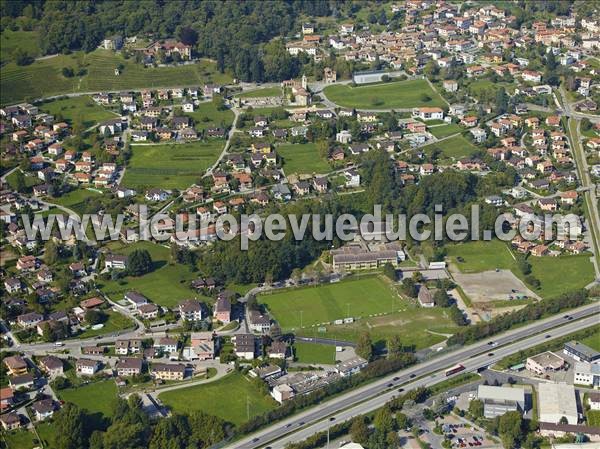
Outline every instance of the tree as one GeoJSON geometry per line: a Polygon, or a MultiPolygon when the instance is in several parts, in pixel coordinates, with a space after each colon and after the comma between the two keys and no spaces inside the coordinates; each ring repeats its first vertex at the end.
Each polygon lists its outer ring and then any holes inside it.
{"type": "Polygon", "coordinates": [[[94,325],[99,324],[105,321],[106,317],[105,313],[99,310],[89,309],[85,314],[85,321],[90,325],[94,325]]]}
{"type": "Polygon", "coordinates": [[[182,43],[193,46],[197,44],[198,38],[198,32],[192,28],[188,27],[182,27],[179,31],[178,36],[182,43]]]}
{"type": "Polygon", "coordinates": [[[152,268],[152,260],[148,250],[141,250],[135,250],[129,255],[128,260],[128,271],[131,275],[136,276],[140,276],[149,272],[152,268]]]}
{"type": "Polygon", "coordinates": [[[451,305],[451,301],[449,296],[446,291],[447,290],[441,289],[437,289],[434,294],[433,297],[435,305],[439,306],[440,307],[448,307],[451,305]]]}
{"type": "Polygon", "coordinates": [[[395,358],[401,355],[403,351],[402,343],[399,336],[396,334],[390,337],[387,341],[387,350],[388,354],[387,357],[391,359],[395,358]]]}
{"type": "Polygon", "coordinates": [[[373,347],[371,337],[368,332],[363,332],[359,337],[356,348],[356,354],[361,357],[369,361],[372,359],[373,353],[373,347]]]}
{"type": "Polygon", "coordinates": [[[374,420],[374,426],[380,433],[386,434],[391,431],[395,430],[395,425],[393,416],[389,406],[384,406],[375,413],[374,420]]]}
{"type": "Polygon", "coordinates": [[[49,266],[55,264],[58,259],[59,255],[58,248],[54,241],[52,239],[47,241],[44,248],[44,259],[45,263],[49,266]]]}
{"type": "Polygon", "coordinates": [[[390,280],[395,281],[396,281],[396,271],[392,264],[388,262],[388,263],[385,264],[383,268],[383,272],[390,280]]]}
{"type": "Polygon", "coordinates": [[[522,436],[523,419],[520,412],[516,411],[511,411],[506,413],[498,418],[498,433],[505,448],[510,449],[514,448],[519,442],[522,436]]]}
{"type": "Polygon", "coordinates": [[[497,90],[496,95],[496,113],[499,114],[503,114],[507,111],[508,107],[508,96],[504,87],[501,87],[497,90]]]}
{"type": "Polygon", "coordinates": [[[56,415],[55,422],[56,429],[55,446],[58,449],[80,449],[86,447],[86,441],[87,437],[84,426],[85,416],[79,407],[67,401],[56,415]]]}
{"type": "Polygon", "coordinates": [[[18,192],[23,193],[25,192],[27,188],[24,173],[20,170],[16,170],[15,172],[14,183],[14,187],[18,192]]]}
{"type": "Polygon", "coordinates": [[[359,417],[354,418],[350,427],[350,436],[353,442],[363,445],[367,445],[369,438],[369,429],[362,416],[357,416],[359,417]]]}
{"type": "Polygon", "coordinates": [[[404,293],[408,296],[412,298],[416,298],[418,294],[418,291],[416,283],[413,279],[409,278],[407,278],[402,281],[402,289],[404,293]]]}
{"type": "Polygon", "coordinates": [[[484,405],[482,401],[478,399],[473,399],[475,400],[470,401],[468,410],[470,415],[475,418],[482,418],[484,415],[484,405]]]}
{"type": "Polygon", "coordinates": [[[396,419],[397,427],[400,429],[405,429],[409,427],[410,426],[410,422],[406,414],[397,411],[396,415],[396,419]]]}

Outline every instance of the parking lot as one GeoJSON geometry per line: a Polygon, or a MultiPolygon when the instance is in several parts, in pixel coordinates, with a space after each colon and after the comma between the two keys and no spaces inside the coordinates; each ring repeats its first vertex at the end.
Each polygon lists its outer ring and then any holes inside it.
{"type": "Polygon", "coordinates": [[[501,447],[499,444],[486,437],[484,430],[476,427],[454,416],[448,415],[442,423],[442,429],[446,439],[450,440],[453,448],[479,447],[484,448],[501,447]]]}

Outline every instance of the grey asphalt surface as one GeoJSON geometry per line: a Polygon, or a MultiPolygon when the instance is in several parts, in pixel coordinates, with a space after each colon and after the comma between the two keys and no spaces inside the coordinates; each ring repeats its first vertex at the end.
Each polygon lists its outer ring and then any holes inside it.
{"type": "Polygon", "coordinates": [[[599,323],[600,304],[596,302],[519,328],[462,348],[387,376],[377,381],[339,396],[259,431],[245,438],[225,446],[232,449],[251,449],[269,446],[274,449],[283,448],[289,443],[301,441],[336,424],[379,408],[399,393],[397,387],[407,390],[438,383],[445,378],[444,369],[460,363],[466,367],[465,372],[472,372],[484,366],[488,366],[517,351],[540,344],[548,338],[556,338],[599,323]],[[496,348],[489,345],[491,341],[497,343],[496,348]],[[565,315],[571,316],[573,321],[568,320],[565,315]],[[427,376],[414,381],[410,379],[427,376]]]}

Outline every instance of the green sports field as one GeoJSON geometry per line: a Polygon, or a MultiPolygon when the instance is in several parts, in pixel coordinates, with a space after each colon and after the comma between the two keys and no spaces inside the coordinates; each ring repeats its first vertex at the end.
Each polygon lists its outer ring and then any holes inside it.
{"type": "Polygon", "coordinates": [[[100,122],[117,117],[118,115],[107,110],[93,101],[91,97],[87,96],[79,96],[54,100],[40,105],[41,110],[55,116],[58,121],[64,120],[70,123],[79,115],[83,124],[86,128],[90,127],[100,122]]]}
{"type": "Polygon", "coordinates": [[[345,85],[337,85],[327,86],[323,92],[328,99],[340,106],[353,108],[368,109],[409,108],[423,106],[432,106],[442,107],[446,105],[439,94],[433,90],[425,80],[413,80],[392,82],[372,85],[352,87],[345,85]],[[427,96],[429,100],[423,98],[423,94],[427,96]]]}
{"type": "Polygon", "coordinates": [[[283,166],[286,176],[293,173],[302,174],[307,174],[318,173],[323,174],[330,171],[329,163],[319,156],[316,144],[312,143],[304,144],[287,144],[279,146],[276,150],[278,154],[283,160],[283,166]]]}
{"type": "Polygon", "coordinates": [[[335,346],[332,345],[328,345],[296,341],[294,344],[294,350],[296,361],[300,363],[313,364],[334,364],[336,359],[335,346]]]}
{"type": "Polygon", "coordinates": [[[182,144],[131,145],[132,153],[122,184],[140,190],[157,187],[167,189],[185,189],[199,179],[207,168],[215,162],[222,150],[223,143],[216,141],[210,142],[194,142],[182,144]]]}
{"type": "Polygon", "coordinates": [[[391,290],[385,282],[374,276],[369,276],[361,279],[349,280],[337,283],[310,287],[292,289],[282,292],[260,295],[258,301],[266,305],[280,325],[285,330],[299,328],[301,319],[303,328],[348,317],[366,317],[373,314],[389,312],[394,308],[398,309],[403,302],[397,294],[391,290]]]}
{"type": "Polygon", "coordinates": [[[159,394],[159,400],[175,412],[186,413],[199,410],[221,418],[236,425],[242,424],[248,420],[248,409],[251,417],[259,415],[276,408],[278,404],[268,396],[263,396],[247,378],[238,373],[234,372],[221,379],[207,384],[184,388],[159,394]]]}
{"type": "Polygon", "coordinates": [[[203,60],[195,64],[175,67],[146,68],[130,59],[125,59],[120,55],[108,50],[96,50],[90,53],[76,52],[69,55],[60,55],[35,62],[28,66],[20,67],[12,62],[3,67],[0,76],[0,103],[4,104],[37,98],[68,93],[81,92],[111,91],[138,88],[151,88],[200,85],[208,82],[225,83],[231,80],[229,76],[217,72],[215,63],[203,60]],[[81,68],[87,73],[81,77],[66,78],[61,74],[64,67],[71,68],[77,73],[81,68]],[[124,67],[119,76],[115,75],[114,70],[119,64],[124,67]]]}

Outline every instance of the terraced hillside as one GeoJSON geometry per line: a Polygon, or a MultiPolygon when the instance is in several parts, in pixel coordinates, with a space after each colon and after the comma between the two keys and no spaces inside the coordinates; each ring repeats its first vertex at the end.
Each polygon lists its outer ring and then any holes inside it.
{"type": "Polygon", "coordinates": [[[111,51],[97,50],[88,54],[78,52],[71,55],[62,55],[35,62],[29,66],[19,67],[12,63],[6,65],[0,74],[0,103],[8,104],[30,99],[69,93],[124,90],[129,89],[200,85],[207,82],[224,83],[231,81],[229,75],[217,73],[215,63],[207,60],[184,66],[147,68],[111,51]],[[80,77],[66,78],[61,74],[64,67],[71,68],[78,73],[82,68],[86,73],[80,77]],[[122,65],[122,69],[119,75],[115,75],[115,68],[122,65]]]}

